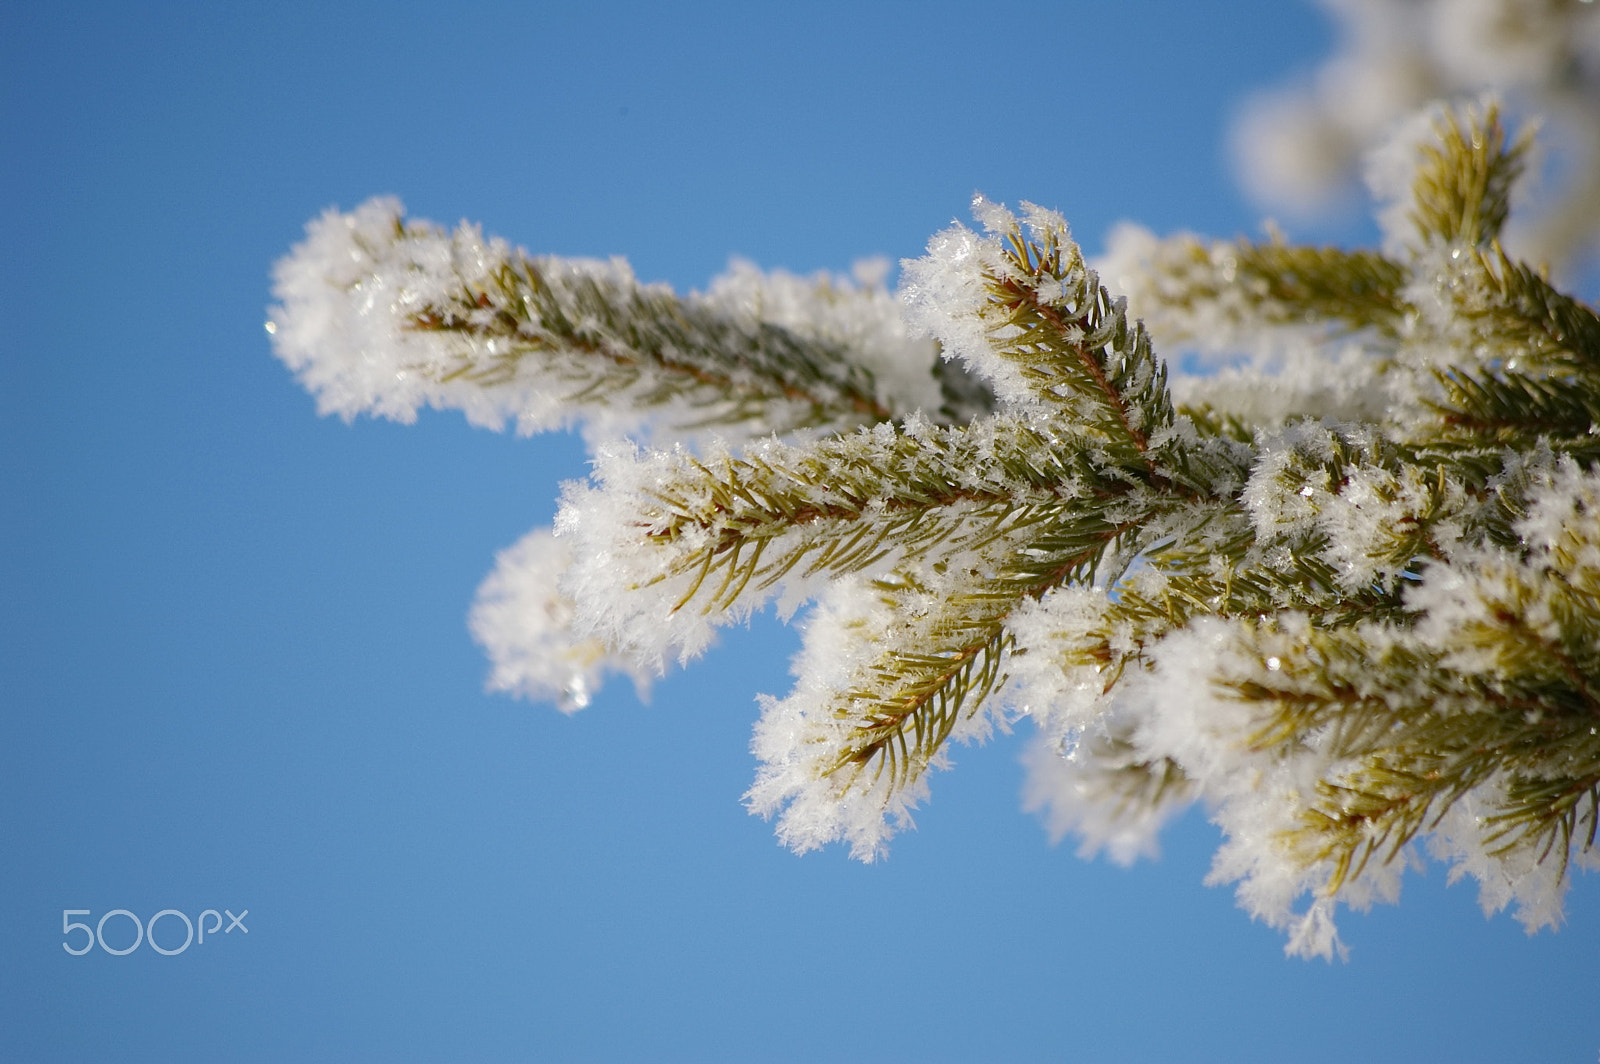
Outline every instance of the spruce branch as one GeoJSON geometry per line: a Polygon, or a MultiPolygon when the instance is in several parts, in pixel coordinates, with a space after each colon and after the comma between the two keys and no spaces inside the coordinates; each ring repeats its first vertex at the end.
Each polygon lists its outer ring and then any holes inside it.
{"type": "MultiPolygon", "coordinates": [[[[1176,418],[1165,389],[1165,373],[1140,329],[1098,283],[1062,227],[1037,209],[1029,215],[1030,239],[1009,214],[993,208],[989,221],[1001,220],[1006,247],[979,269],[988,359],[1002,359],[1029,382],[1034,396],[1018,413],[1001,413],[961,428],[939,428],[914,419],[899,429],[888,424],[807,444],[762,443],[739,458],[653,457],[637,522],[606,535],[646,545],[635,588],[663,585],[650,629],[697,602],[702,616],[737,616],[777,582],[893,571],[895,593],[875,575],[891,620],[882,622],[882,650],[845,674],[806,712],[828,723],[830,758],[811,761],[816,779],[830,779],[839,800],[852,789],[879,787],[884,805],[915,786],[964,720],[976,719],[1000,678],[1001,664],[1013,642],[1008,619],[1026,603],[1101,572],[1112,580],[1142,547],[1194,522],[1221,485],[1241,485],[1248,461],[1240,444],[1204,436],[1176,418]]],[[[572,528],[583,526],[584,497],[569,496],[572,528]]]]}
{"type": "Polygon", "coordinates": [[[1112,297],[1084,261],[1079,247],[1067,238],[1065,227],[1047,219],[1033,222],[1027,235],[1014,221],[1008,228],[999,267],[985,276],[991,302],[984,317],[990,320],[995,353],[1013,364],[1028,383],[1032,392],[1077,432],[1098,437],[1117,453],[1135,456],[1157,477],[1151,446],[1151,436],[1172,426],[1174,414],[1165,388],[1165,367],[1156,359],[1142,325],[1128,320],[1125,301],[1112,297]]]}
{"type": "Polygon", "coordinates": [[[1437,243],[1447,247],[1477,247],[1497,239],[1510,213],[1512,188],[1523,170],[1532,136],[1529,130],[1508,144],[1497,103],[1440,113],[1431,123],[1431,135],[1418,144],[1406,215],[1423,244],[1437,243]]]}
{"type": "Polygon", "coordinates": [[[1428,443],[1435,448],[1455,446],[1478,449],[1510,447],[1520,451],[1528,450],[1545,441],[1567,453],[1577,452],[1593,454],[1600,446],[1591,430],[1600,422],[1600,391],[1573,387],[1572,381],[1508,370],[1481,372],[1434,370],[1442,395],[1425,403],[1437,415],[1440,423],[1428,443]]]}
{"type": "Polygon", "coordinates": [[[620,533],[658,551],[654,581],[691,573],[694,581],[674,605],[675,611],[698,599],[700,611],[710,613],[732,609],[744,593],[762,592],[789,575],[842,574],[918,560],[935,565],[957,552],[982,551],[995,541],[1043,523],[1062,520],[1076,498],[1097,493],[1106,507],[1130,492],[1126,483],[1100,485],[1103,475],[1083,452],[1070,450],[1016,416],[998,415],[964,427],[940,427],[916,418],[899,427],[888,423],[804,445],[764,440],[738,458],[725,453],[700,458],[685,451],[654,454],[648,483],[636,500],[638,519],[620,533]]]}
{"type": "MultiPolygon", "coordinates": [[[[994,609],[973,616],[960,601],[907,615],[897,644],[864,665],[853,682],[830,701],[834,716],[850,722],[850,729],[829,763],[818,766],[821,777],[838,776],[846,789],[885,775],[892,791],[911,787],[934,761],[959,724],[973,715],[998,682],[1010,640],[994,609]]],[[[878,588],[923,598],[926,590],[906,580],[898,588],[880,580],[878,588]]]]}
{"type": "Polygon", "coordinates": [[[599,442],[591,481],[566,487],[554,539],[538,533],[502,557],[474,612],[473,627],[496,661],[495,685],[582,704],[605,669],[646,677],[669,657],[693,658],[723,626],[776,599],[785,616],[810,601],[793,692],[764,702],[753,746],[763,763],[746,801],[797,851],[840,840],[869,860],[909,818],[951,746],[1030,716],[1040,729],[1029,803],[1122,859],[1149,850],[1161,822],[1188,801],[1205,801],[1225,835],[1211,881],[1237,881],[1242,905],[1288,933],[1291,951],[1332,956],[1334,904],[1392,899],[1418,842],[1484,882],[1486,905],[1515,899],[1531,928],[1556,920],[1570,864],[1600,864],[1600,314],[1498,245],[1527,148],[1490,107],[1434,113],[1423,139],[1400,142],[1385,251],[1348,250],[1123,232],[1105,269],[1161,339],[1250,355],[1254,364],[1184,385],[1182,406],[1146,327],[1088,264],[1057,214],[974,202],[982,234],[957,224],[902,270],[908,330],[884,317],[881,294],[736,268],[705,296],[637,284],[624,265],[529,257],[464,226],[452,233],[402,220],[396,203],[325,217],[279,271],[278,351],[328,409],[410,418],[419,405],[456,406],[485,424],[513,417],[528,432],[588,417],[591,429],[687,434],[694,446],[599,442]]]}
{"type": "MultiPolygon", "coordinates": [[[[813,779],[830,781],[838,799],[853,792],[875,793],[878,806],[886,809],[902,795],[917,793],[927,768],[939,764],[946,741],[963,732],[982,734],[991,695],[1004,681],[1002,670],[1016,639],[1009,621],[1022,606],[1059,587],[1088,580],[1118,542],[1132,536],[1142,522],[1130,516],[1116,524],[1108,514],[1080,504],[1073,512],[1061,511],[1053,522],[1018,526],[965,555],[961,563],[939,561],[915,577],[902,570],[872,581],[886,614],[875,634],[874,651],[833,681],[828,690],[806,699],[810,716],[829,722],[828,744],[808,762],[813,779]]],[[[771,799],[762,807],[770,812],[777,804],[771,799]]]]}
{"type": "Polygon", "coordinates": [[[871,376],[863,367],[849,363],[838,347],[805,340],[778,326],[756,321],[752,327],[685,302],[667,292],[520,257],[501,264],[480,282],[463,284],[461,291],[432,300],[405,316],[402,329],[460,339],[461,343],[445,345],[448,362],[424,368],[442,383],[461,377],[488,388],[510,383],[525,371],[565,386],[565,403],[606,403],[615,395],[631,393],[630,403],[645,409],[677,400],[704,412],[704,420],[684,428],[765,419],[771,406],[795,408],[777,430],[889,418],[894,412],[875,397],[871,376]],[[531,372],[520,365],[526,360],[542,363],[531,372]]]}
{"type": "Polygon", "coordinates": [[[1213,347],[1247,331],[1263,329],[1303,330],[1309,326],[1323,331],[1329,338],[1369,330],[1391,340],[1403,331],[1407,307],[1401,292],[1408,276],[1403,265],[1375,250],[1290,245],[1276,232],[1265,243],[1242,239],[1206,242],[1184,233],[1164,241],[1139,241],[1133,233],[1123,236],[1134,244],[1121,249],[1124,256],[1133,256],[1139,265],[1122,264],[1120,268],[1138,271],[1131,299],[1165,342],[1213,347]]]}
{"type": "Polygon", "coordinates": [[[1581,688],[1537,675],[1559,665],[1549,646],[1541,648],[1548,656],[1514,679],[1448,668],[1445,654],[1394,629],[1313,630],[1292,644],[1270,643],[1269,670],[1231,685],[1239,699],[1268,708],[1266,720],[1248,741],[1283,756],[1313,735],[1333,766],[1316,787],[1315,798],[1285,841],[1305,864],[1333,863],[1325,889],[1330,896],[1374,859],[1390,862],[1420,833],[1434,829],[1459,799],[1496,781],[1504,783],[1504,797],[1489,809],[1482,841],[1493,852],[1524,846],[1543,860],[1561,843],[1557,859],[1564,868],[1571,847],[1590,848],[1596,789],[1600,787],[1600,740],[1588,732],[1600,713],[1600,704],[1581,688]]]}
{"type": "Polygon", "coordinates": [[[905,334],[887,296],[827,280],[811,284],[739,270],[709,295],[681,299],[664,286],[639,284],[623,260],[598,261],[529,256],[464,224],[453,232],[405,218],[397,201],[375,199],[348,216],[332,212],[308,226],[307,240],[278,265],[272,330],[277,352],[318,397],[324,412],[369,412],[410,421],[421,404],[462,408],[473,421],[497,427],[512,418],[524,433],[560,428],[582,418],[605,430],[655,423],[658,431],[752,435],[810,427],[839,429],[910,414],[920,407],[961,420],[987,407],[984,391],[950,373],[934,378],[935,351],[927,341],[905,334]],[[805,313],[780,313],[798,301],[805,313]]]}
{"type": "Polygon", "coordinates": [[[1149,452],[1153,440],[1173,426],[1174,414],[1166,387],[1165,368],[1153,351],[1142,325],[1127,318],[1126,303],[1104,290],[1060,216],[1027,203],[1022,219],[979,196],[973,209],[989,233],[983,238],[959,225],[935,237],[923,259],[905,261],[903,293],[914,319],[942,342],[947,353],[993,384],[1002,403],[1052,418],[1058,432],[1074,434],[1102,449],[1115,460],[1155,473],[1149,452]]]}
{"type": "Polygon", "coordinates": [[[1454,337],[1468,350],[1497,358],[1511,370],[1521,366],[1563,379],[1586,378],[1591,387],[1600,370],[1600,312],[1556,289],[1542,272],[1507,255],[1497,243],[1453,258],[1434,290],[1449,309],[1447,321],[1458,329],[1454,337]]]}
{"type": "MultiPolygon", "coordinates": [[[[875,578],[898,621],[885,628],[882,651],[840,683],[827,701],[831,718],[856,722],[820,775],[888,770],[891,791],[914,783],[963,717],[976,713],[999,679],[999,668],[1011,639],[1005,623],[1020,604],[1065,584],[1090,580],[1113,552],[1125,562],[1156,509],[1179,519],[1192,500],[1175,490],[1164,494],[1127,482],[1125,470],[1105,471],[1088,452],[1073,450],[1014,415],[999,415],[963,428],[942,428],[914,421],[899,430],[888,424],[807,445],[763,443],[739,458],[656,454],[639,480],[650,485],[624,509],[640,518],[609,531],[601,565],[625,553],[640,558],[634,588],[656,604],[626,639],[642,648],[687,612],[721,624],[758,604],[781,581],[807,586],[817,577],[896,572],[875,578]]],[[[600,502],[593,489],[569,494],[563,519],[572,531],[594,538],[587,513],[600,502]]]]}

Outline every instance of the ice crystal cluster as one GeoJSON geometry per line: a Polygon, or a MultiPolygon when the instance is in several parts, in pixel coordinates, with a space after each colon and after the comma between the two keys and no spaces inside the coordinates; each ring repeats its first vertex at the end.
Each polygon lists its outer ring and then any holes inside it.
{"type": "Polygon", "coordinates": [[[647,681],[764,606],[803,620],[792,691],[763,699],[753,744],[760,766],[746,800],[797,852],[839,841],[869,861],[909,819],[950,746],[1029,719],[1035,732],[1027,797],[1054,829],[1123,861],[1152,850],[1162,822],[1201,802],[1225,834],[1212,875],[1306,956],[1339,952],[1334,909],[1396,898],[1404,868],[1430,856],[1479,881],[1486,910],[1513,905],[1530,930],[1557,922],[1572,869],[1596,863],[1600,759],[1600,316],[1497,243],[1528,148],[1487,105],[1429,112],[1389,154],[1382,249],[1352,250],[1123,231],[1097,271],[1053,212],[975,201],[976,227],[953,225],[903,266],[897,300],[874,277],[764,275],[746,264],[688,298],[636,281],[625,264],[531,257],[464,225],[452,232],[407,219],[391,200],[321,217],[277,271],[276,350],[327,411],[411,420],[420,406],[459,408],[475,422],[533,431],[582,424],[594,450],[593,475],[566,487],[554,530],[538,530],[500,556],[470,622],[493,662],[490,687],[580,708],[609,671],[647,681]],[[1157,347],[1231,357],[1217,372],[1171,377],[1157,347]]]}

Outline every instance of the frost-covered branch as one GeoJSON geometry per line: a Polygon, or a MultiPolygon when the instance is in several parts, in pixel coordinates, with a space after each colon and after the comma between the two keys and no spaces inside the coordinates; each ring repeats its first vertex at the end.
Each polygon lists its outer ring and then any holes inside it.
{"type": "MultiPolygon", "coordinates": [[[[1203,419],[1219,432],[1254,424],[1254,462],[1236,513],[1221,515],[1197,537],[1159,547],[1108,601],[1077,594],[1044,599],[1019,626],[1019,641],[1030,648],[1015,694],[1082,761],[1062,810],[1117,806],[1131,773],[1152,782],[1177,768],[1227,832],[1214,877],[1238,882],[1243,905],[1288,932],[1295,952],[1339,951],[1331,907],[1393,898],[1414,839],[1481,881],[1487,908],[1516,901],[1530,929],[1556,920],[1570,863],[1592,863],[1600,779],[1595,743],[1600,608],[1587,567],[1600,559],[1593,503],[1599,386],[1591,361],[1600,349],[1592,312],[1495,244],[1525,143],[1505,137],[1493,108],[1429,116],[1429,140],[1410,140],[1415,166],[1383,255],[1277,251],[1274,267],[1258,245],[1145,240],[1140,264],[1126,257],[1115,269],[1146,271],[1132,306],[1154,318],[1158,335],[1194,337],[1218,320],[1227,341],[1255,351],[1359,343],[1369,366],[1365,424],[1310,421],[1307,408],[1263,420],[1249,405],[1219,406],[1213,389],[1203,419]],[[1313,904],[1296,913],[1293,899],[1308,892],[1313,904]]],[[[1128,850],[1133,825],[1154,823],[1137,809],[1119,835],[1128,850]]],[[[1101,820],[1098,837],[1119,837],[1101,820]]]]}
{"type": "Polygon", "coordinates": [[[807,427],[842,428],[925,410],[932,416],[968,417],[985,407],[985,397],[957,380],[941,391],[935,346],[907,332],[886,292],[824,277],[808,281],[739,264],[705,295],[681,299],[664,286],[639,284],[625,262],[531,257],[465,223],[452,232],[405,219],[398,201],[377,198],[347,215],[331,211],[307,227],[307,239],[275,270],[278,305],[269,324],[277,351],[328,414],[370,413],[410,423],[421,405],[463,410],[473,423],[500,429],[509,419],[525,435],[584,423],[593,437],[645,428],[659,434],[707,433],[746,437],[807,427]]]}
{"type": "Polygon", "coordinates": [[[901,272],[906,324],[886,316],[884,292],[737,268],[702,297],[636,284],[624,266],[534,258],[477,235],[403,222],[387,202],[322,219],[279,272],[278,349],[327,410],[408,418],[428,403],[531,431],[584,420],[597,457],[588,482],[567,484],[553,535],[537,531],[501,556],[471,619],[494,664],[491,687],[581,707],[609,671],[644,685],[670,661],[694,658],[724,626],[770,605],[805,628],[789,695],[765,698],[753,745],[761,765],[746,800],[798,852],[838,841],[869,861],[907,824],[954,742],[980,740],[1025,718],[1035,725],[1027,803],[1118,861],[1152,851],[1161,824],[1201,801],[1225,834],[1210,881],[1235,883],[1242,906],[1287,933],[1291,953],[1340,953],[1335,909],[1396,898],[1404,869],[1428,852],[1479,881],[1486,910],[1513,903],[1530,930],[1557,922],[1572,869],[1600,864],[1600,313],[1500,246],[1529,141],[1508,135],[1494,105],[1428,111],[1389,152],[1384,248],[1351,250],[1123,232],[1100,272],[1090,266],[1056,214],[975,201],[980,230],[952,226],[901,272]],[[1155,350],[1162,343],[1244,361],[1206,376],[1172,375],[1155,350]]]}
{"type": "Polygon", "coordinates": [[[810,736],[775,750],[751,803],[768,814],[790,802],[779,831],[799,849],[846,837],[862,857],[878,854],[889,823],[905,817],[950,737],[984,730],[984,700],[994,691],[1013,641],[1008,621],[1020,607],[1063,585],[1113,579],[1146,546],[1196,521],[1244,480],[1243,450],[1176,419],[1146,335],[1099,285],[1057,218],[1031,209],[1025,225],[1000,208],[979,202],[990,233],[982,238],[960,227],[934,240],[927,259],[906,265],[915,299],[932,309],[941,292],[960,291],[981,321],[967,333],[947,303],[941,340],[995,385],[1006,410],[961,427],[940,428],[917,418],[813,442],[752,444],[740,458],[724,453],[610,451],[602,455],[592,487],[568,490],[558,528],[584,545],[569,579],[585,627],[643,662],[698,653],[716,625],[739,619],[781,590],[789,609],[841,579],[858,588],[853,605],[820,607],[812,630],[832,633],[842,612],[875,629],[870,652],[827,665],[834,680],[821,686],[804,672],[791,698],[769,704],[766,733],[810,736]],[[817,795],[856,812],[848,816],[818,814],[817,795]]]}

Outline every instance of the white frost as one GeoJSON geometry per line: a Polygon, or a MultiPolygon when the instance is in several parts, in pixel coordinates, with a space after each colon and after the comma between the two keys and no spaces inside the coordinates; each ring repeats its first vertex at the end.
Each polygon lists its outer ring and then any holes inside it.
{"type": "Polygon", "coordinates": [[[492,664],[486,688],[538,701],[553,701],[566,713],[586,707],[600,688],[605,672],[622,672],[631,676],[641,698],[648,694],[649,675],[631,663],[610,654],[601,640],[578,636],[572,627],[577,608],[558,586],[562,576],[572,563],[571,542],[555,538],[549,529],[536,529],[496,556],[496,566],[480,587],[469,617],[469,627],[492,664]]]}
{"type": "Polygon", "coordinates": [[[335,413],[347,420],[362,412],[411,424],[422,405],[461,408],[473,423],[495,428],[522,412],[521,395],[491,391],[467,380],[450,385],[436,380],[456,352],[436,337],[405,329],[406,316],[455,295],[463,284],[479,283],[506,260],[511,251],[503,241],[484,239],[480,230],[464,223],[453,233],[420,226],[401,239],[402,204],[394,198],[375,198],[346,215],[331,209],[306,226],[306,239],[274,268],[274,296],[281,302],[270,311],[274,350],[317,400],[319,413],[335,413]]]}
{"type": "Polygon", "coordinates": [[[269,331],[278,356],[317,399],[319,412],[349,419],[363,413],[411,423],[422,406],[461,410],[474,425],[499,430],[511,422],[522,435],[581,425],[591,442],[621,436],[743,439],[814,422],[819,402],[829,427],[848,428],[872,418],[838,375],[865,370],[849,387],[870,387],[877,406],[900,415],[938,409],[943,399],[936,377],[937,345],[906,327],[896,300],[882,287],[882,269],[863,267],[864,283],[822,274],[806,279],[737,262],[705,292],[678,300],[666,286],[640,284],[625,261],[530,256],[464,222],[452,232],[405,216],[398,200],[379,197],[344,215],[332,209],[308,225],[306,239],[277,265],[269,331]],[[817,376],[788,379],[797,343],[818,360],[817,376]],[[742,394],[765,396],[755,405],[736,401],[742,394]],[[834,362],[846,351],[854,365],[834,362]]]}
{"type": "Polygon", "coordinates": [[[760,762],[757,779],[744,798],[752,813],[769,818],[778,814],[778,838],[799,854],[840,840],[848,845],[854,858],[869,862],[882,856],[893,833],[912,825],[912,810],[928,796],[925,775],[909,787],[891,788],[889,775],[845,768],[830,772],[857,721],[836,716],[831,708],[836,693],[878,652],[879,642],[897,619],[868,581],[846,577],[831,584],[804,620],[804,642],[792,665],[796,686],[785,699],[761,696],[762,715],[753,733],[752,750],[760,762]]]}
{"type": "Polygon", "coordinates": [[[726,272],[713,281],[701,299],[707,306],[785,328],[799,335],[838,344],[851,351],[852,359],[872,372],[879,402],[896,411],[938,410],[943,400],[933,369],[940,355],[936,343],[907,326],[897,299],[882,284],[890,265],[885,259],[865,260],[855,265],[853,282],[823,271],[803,278],[782,270],[764,272],[748,261],[734,258],[726,272]]]}

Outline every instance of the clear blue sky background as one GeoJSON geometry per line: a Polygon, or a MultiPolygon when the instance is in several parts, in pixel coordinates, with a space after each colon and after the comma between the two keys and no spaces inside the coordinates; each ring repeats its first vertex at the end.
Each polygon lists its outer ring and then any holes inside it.
{"type": "MultiPolygon", "coordinates": [[[[1600,1052],[1600,888],[1580,877],[1564,930],[1530,939],[1507,916],[1484,921],[1469,884],[1447,889],[1439,869],[1409,881],[1402,905],[1344,919],[1348,965],[1285,960],[1281,940],[1201,883],[1218,836],[1198,813],[1170,832],[1163,859],[1124,870],[1053,847],[1019,805],[1019,737],[964,751],[886,863],[865,868],[836,851],[794,858],[742,806],[755,692],[783,692],[795,633],[762,618],[639,705],[623,684],[574,717],[480,693],[485,668],[463,618],[495,551],[551,517],[559,482],[585,471],[574,440],[497,437],[436,414],[413,426],[324,420],[271,354],[262,327],[272,265],[320,210],[394,192],[421,218],[469,219],[536,251],[629,257],[642,277],[701,286],[734,254],[799,271],[914,254],[980,190],[1061,208],[1091,251],[1117,218],[1229,234],[1257,226],[1226,172],[1225,125],[1244,94],[1309,70],[1331,43],[1318,11],[1284,3],[825,4],[9,5],[0,6],[0,359],[0,1061],[573,1060],[1594,1061],[1600,1052]],[[246,926],[175,956],[63,952],[60,911],[249,909],[246,926]]],[[[1294,234],[1366,240],[1361,226],[1294,234]]]]}

